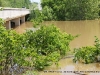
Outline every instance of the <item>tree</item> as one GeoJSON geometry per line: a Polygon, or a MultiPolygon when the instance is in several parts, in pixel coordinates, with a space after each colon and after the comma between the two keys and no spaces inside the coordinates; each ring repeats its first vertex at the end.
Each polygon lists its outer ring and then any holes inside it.
{"type": "Polygon", "coordinates": [[[47,6],[50,11],[52,8],[53,11],[52,16],[53,16],[55,20],[78,20],[93,19],[98,18],[99,14],[98,16],[99,9],[98,4],[99,6],[99,0],[42,0],[42,4],[41,2],[42,8],[45,8],[47,6]]]}
{"type": "Polygon", "coordinates": [[[0,7],[2,5],[1,0],[0,1],[0,7]]]}
{"type": "Polygon", "coordinates": [[[0,6],[7,7],[13,7],[20,8],[24,7],[29,8],[30,2],[31,4],[30,0],[0,0],[0,6]]]}
{"type": "Polygon", "coordinates": [[[30,10],[34,10],[38,9],[38,3],[34,2],[32,2],[30,6],[29,5],[30,10]]]}
{"type": "Polygon", "coordinates": [[[10,4],[8,0],[0,0],[0,6],[2,7],[6,6],[7,8],[9,6],[10,8],[10,4]]]}

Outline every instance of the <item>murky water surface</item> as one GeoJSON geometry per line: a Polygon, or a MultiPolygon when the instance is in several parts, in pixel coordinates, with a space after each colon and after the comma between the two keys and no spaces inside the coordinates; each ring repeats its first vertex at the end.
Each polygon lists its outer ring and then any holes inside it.
{"type": "Polygon", "coordinates": [[[21,25],[14,28],[15,31],[21,34],[23,33],[28,29],[33,28],[33,26],[31,22],[26,22],[22,24],[21,25]]]}
{"type": "MultiPolygon", "coordinates": [[[[49,22],[51,21],[46,21],[45,24],[55,24],[59,29],[60,27],[61,31],[67,32],[69,34],[75,35],[79,34],[80,35],[79,37],[74,39],[71,43],[70,45],[71,49],[76,48],[82,47],[85,46],[93,46],[95,38],[94,36],[97,36],[100,40],[100,20],[88,20],[86,21],[55,21],[49,22]]],[[[80,63],[76,62],[78,63],[73,63],[72,59],[74,58],[65,58],[67,59],[63,59],[59,61],[59,65],[58,69],[55,65],[49,66],[51,67],[46,68],[44,72],[40,72],[39,75],[83,75],[81,74],[88,75],[100,75],[100,63],[98,63],[84,64],[80,63]],[[75,74],[74,72],[75,70],[75,74]]],[[[32,28],[32,24],[31,22],[27,22],[23,24],[22,25],[15,28],[15,29],[18,33],[22,33],[25,32],[25,29],[30,28],[32,28]]]]}

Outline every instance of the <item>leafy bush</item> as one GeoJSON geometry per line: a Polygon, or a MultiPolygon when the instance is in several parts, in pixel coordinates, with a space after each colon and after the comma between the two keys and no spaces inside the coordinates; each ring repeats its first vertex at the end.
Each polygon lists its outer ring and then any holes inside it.
{"type": "Polygon", "coordinates": [[[1,18],[0,21],[0,75],[4,75],[2,74],[4,73],[8,75],[10,72],[10,74],[14,74],[16,71],[17,73],[22,72],[22,66],[23,68],[27,67],[34,68],[37,70],[42,70],[47,66],[49,66],[53,64],[54,63],[58,64],[57,63],[61,57],[62,56],[66,55],[66,54],[70,49],[69,50],[69,45],[70,41],[74,39],[75,37],[69,34],[60,32],[60,30],[54,26],[53,25],[51,26],[44,26],[40,27],[40,29],[36,31],[35,32],[31,30],[26,32],[27,33],[21,34],[22,35],[16,33],[15,31],[11,30],[6,30],[4,26],[1,26],[5,23],[4,22],[1,18]]]}
{"type": "Polygon", "coordinates": [[[96,62],[96,48],[94,47],[81,47],[83,48],[75,49],[75,56],[74,60],[73,58],[74,62],[79,61],[83,63],[89,64],[88,63],[96,62]]]}
{"type": "Polygon", "coordinates": [[[96,49],[96,54],[99,55],[100,55],[100,40],[96,37],[95,36],[96,40],[95,38],[95,44],[94,44],[97,50],[96,49]]]}
{"type": "Polygon", "coordinates": [[[31,55],[33,62],[34,65],[36,69],[41,70],[42,70],[46,67],[45,66],[51,65],[54,61],[55,62],[57,63],[60,58],[65,55],[66,55],[66,53],[70,50],[69,45],[70,41],[72,41],[75,37],[71,35],[66,33],[62,33],[58,28],[53,25],[49,25],[51,26],[41,26],[40,29],[39,29],[36,31],[35,32],[31,30],[26,32],[25,34],[24,34],[26,38],[25,38],[28,44],[31,48],[35,48],[34,49],[31,53],[33,55],[31,55]]]}
{"type": "Polygon", "coordinates": [[[56,64],[58,67],[58,62],[60,58],[60,54],[58,52],[54,52],[50,54],[45,56],[43,55],[36,54],[38,55],[32,58],[33,59],[34,58],[33,62],[34,64],[35,69],[39,70],[43,70],[46,66],[49,66],[53,64],[53,63],[57,63],[56,64]]]}
{"type": "Polygon", "coordinates": [[[52,9],[47,6],[46,6],[42,9],[43,19],[43,20],[48,21],[53,20],[54,16],[52,15],[53,11],[52,9]]]}
{"type": "Polygon", "coordinates": [[[90,46],[79,48],[80,49],[75,49],[75,56],[73,60],[75,61],[73,62],[79,61],[87,64],[90,63],[100,61],[100,40],[96,37],[95,43],[94,47],[88,47],[90,46]]]}
{"type": "Polygon", "coordinates": [[[28,51],[28,46],[26,49],[23,45],[24,40],[25,36],[24,38],[23,35],[17,34],[15,31],[11,30],[6,30],[4,26],[1,26],[4,24],[3,20],[1,20],[0,25],[0,74],[4,75],[2,74],[5,73],[6,74],[7,72],[7,75],[9,74],[9,69],[13,69],[11,68],[16,64],[20,66],[27,66],[28,65],[29,67],[28,61],[24,59],[28,56],[27,55],[29,50],[28,51]]]}
{"type": "Polygon", "coordinates": [[[73,36],[69,34],[60,32],[60,30],[54,26],[52,25],[50,26],[42,26],[39,30],[35,31],[37,32],[29,31],[25,34],[27,38],[29,44],[33,45],[35,49],[36,49],[38,53],[43,55],[47,55],[55,51],[61,52],[60,53],[60,55],[65,55],[67,50],[68,52],[70,49],[69,50],[69,45],[70,41],[74,39],[74,36],[73,36]]]}
{"type": "Polygon", "coordinates": [[[41,25],[41,24],[43,21],[43,15],[41,11],[37,9],[35,10],[31,10],[31,15],[30,13],[29,19],[33,24],[34,27],[36,27],[40,25],[41,25]]]}

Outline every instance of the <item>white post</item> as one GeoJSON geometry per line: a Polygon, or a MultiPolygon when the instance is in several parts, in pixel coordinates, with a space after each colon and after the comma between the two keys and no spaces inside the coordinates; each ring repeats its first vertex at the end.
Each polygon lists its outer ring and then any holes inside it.
{"type": "Polygon", "coordinates": [[[20,17],[21,23],[24,23],[25,21],[25,16],[21,16],[23,17],[20,17]]]}
{"type": "Polygon", "coordinates": [[[11,29],[11,22],[10,21],[6,21],[5,25],[6,29],[11,29]]]}

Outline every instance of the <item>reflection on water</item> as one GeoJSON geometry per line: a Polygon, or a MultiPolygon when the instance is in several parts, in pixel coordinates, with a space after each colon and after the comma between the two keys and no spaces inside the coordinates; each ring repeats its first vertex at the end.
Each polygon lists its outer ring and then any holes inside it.
{"type": "MultiPolygon", "coordinates": [[[[99,22],[100,20],[89,20],[87,21],[51,21],[53,22],[46,21],[45,24],[54,24],[58,27],[63,31],[71,34],[74,35],[80,34],[80,36],[79,37],[74,39],[71,43],[70,46],[72,49],[75,48],[81,47],[84,46],[93,46],[95,38],[93,37],[96,36],[100,39],[100,22],[99,22]]],[[[57,67],[54,65],[51,66],[46,69],[48,71],[56,71],[52,73],[53,72],[40,72],[39,75],[82,75],[79,73],[70,73],[72,70],[72,72],[75,71],[79,71],[77,72],[82,71],[87,75],[100,75],[100,65],[99,63],[86,64],[78,63],[73,63],[72,58],[66,58],[68,59],[63,59],[59,61],[59,68],[55,68],[57,67]],[[94,71],[94,72],[98,71],[99,73],[91,73],[93,72],[88,73],[88,71],[94,71]],[[65,72],[68,71],[70,72],[65,72]]],[[[25,30],[26,28],[30,28],[32,27],[32,23],[28,22],[25,23],[20,26],[19,26],[16,28],[15,29],[18,33],[22,33],[26,31],[25,30]]]]}

